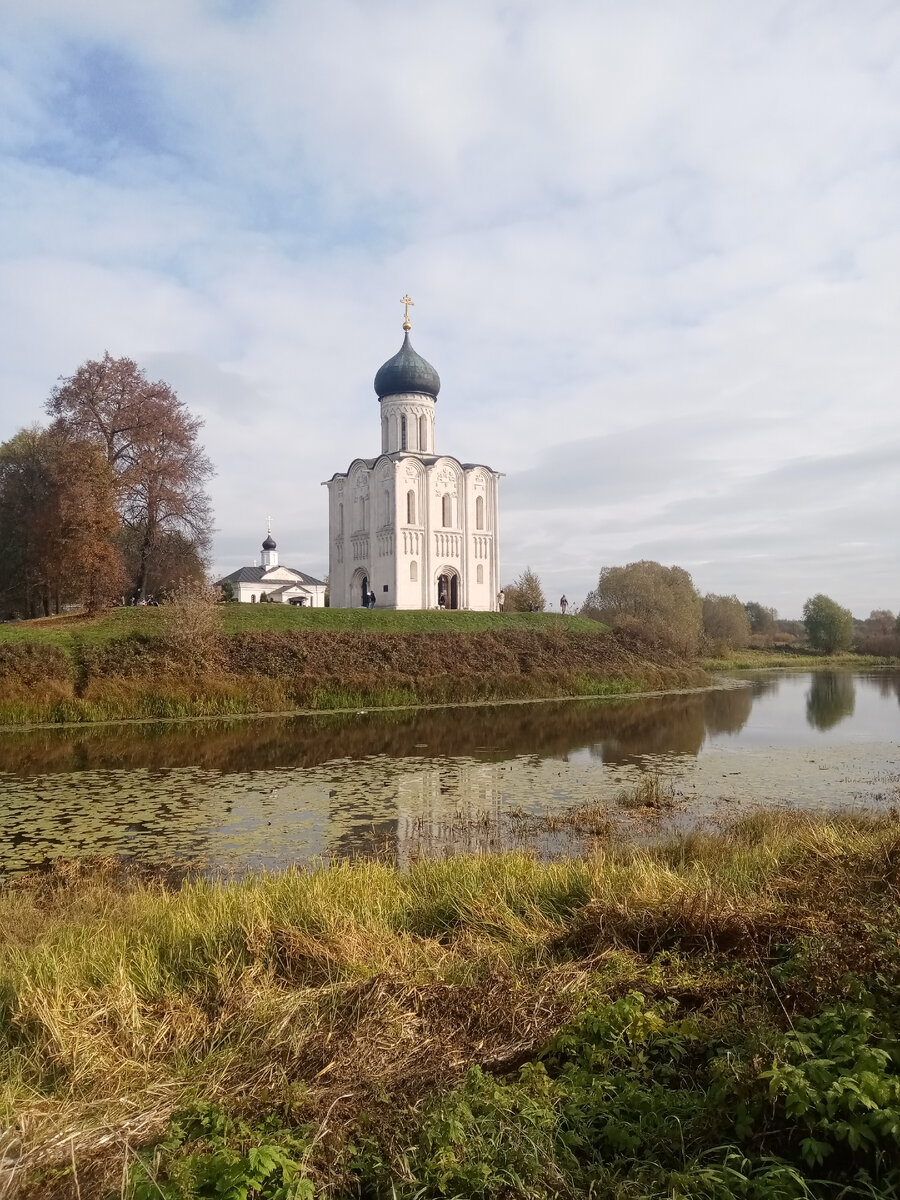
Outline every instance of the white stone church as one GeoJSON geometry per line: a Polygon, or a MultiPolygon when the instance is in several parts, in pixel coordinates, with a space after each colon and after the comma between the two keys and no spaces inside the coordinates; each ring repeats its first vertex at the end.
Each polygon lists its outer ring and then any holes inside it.
{"type": "Polygon", "coordinates": [[[405,297],[404,341],[398,353],[380,368],[373,381],[381,410],[381,454],[375,458],[356,458],[345,473],[337,473],[325,485],[329,491],[329,572],[330,604],[334,607],[362,607],[373,593],[377,607],[396,609],[452,608],[484,611],[497,609],[499,590],[498,497],[499,473],[482,464],[462,463],[454,457],[435,452],[435,414],[440,381],[437,371],[413,350],[409,337],[409,297],[405,297]]]}
{"type": "Polygon", "coordinates": [[[272,538],[270,527],[262,546],[259,565],[243,567],[217,581],[220,585],[230,583],[234,599],[239,602],[253,603],[265,601],[311,607],[324,607],[327,584],[297,569],[279,564],[276,541],[272,538]]]}

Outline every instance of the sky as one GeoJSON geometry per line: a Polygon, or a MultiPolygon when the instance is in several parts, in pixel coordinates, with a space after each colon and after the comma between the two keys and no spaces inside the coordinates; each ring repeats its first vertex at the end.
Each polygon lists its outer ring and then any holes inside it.
{"type": "Polygon", "coordinates": [[[321,577],[327,570],[327,493],[320,483],[381,446],[374,372],[401,346],[404,292],[414,297],[412,344],[441,373],[436,449],[501,470],[501,576],[509,582],[530,565],[555,605],[561,592],[578,603],[603,568],[647,558],[689,569],[699,590],[759,601],[795,618],[809,596],[823,591],[859,615],[900,605],[900,10],[899,0],[681,0],[328,0],[0,0],[0,440],[39,420],[53,384],[104,352],[134,358],[204,419],[203,442],[218,471],[212,483],[216,575],[256,561],[269,514],[282,561],[321,577]]]}

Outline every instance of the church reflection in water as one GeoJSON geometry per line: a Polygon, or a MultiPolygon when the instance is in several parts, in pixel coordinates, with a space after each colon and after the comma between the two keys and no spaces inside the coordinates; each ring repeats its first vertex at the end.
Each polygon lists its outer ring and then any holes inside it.
{"type": "MultiPolygon", "coordinates": [[[[855,680],[850,674],[826,672],[807,676],[756,678],[746,686],[635,699],[569,701],[227,721],[37,731],[0,737],[0,803],[6,818],[0,836],[0,870],[20,868],[50,857],[91,853],[202,857],[215,869],[236,870],[374,853],[405,863],[417,854],[498,849],[509,843],[512,809],[534,815],[590,802],[612,803],[618,791],[648,770],[702,773],[704,747],[727,753],[761,743],[760,725],[776,730],[781,755],[793,737],[802,746],[801,726],[821,740],[860,710],[900,697],[900,673],[855,680]],[[755,704],[762,701],[766,716],[745,730],[755,704]],[[863,688],[866,702],[857,707],[857,688],[863,688]]],[[[784,772],[796,774],[797,762],[785,760],[784,772]]]]}

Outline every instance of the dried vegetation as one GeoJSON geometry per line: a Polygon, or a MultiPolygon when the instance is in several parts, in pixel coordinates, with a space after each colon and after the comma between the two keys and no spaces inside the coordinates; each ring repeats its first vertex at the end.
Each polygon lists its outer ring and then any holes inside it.
{"type": "Polygon", "coordinates": [[[900,826],[896,819],[810,818],[795,814],[752,817],[721,836],[695,835],[646,849],[606,843],[592,858],[544,864],[522,854],[417,861],[405,873],[376,862],[250,878],[238,883],[190,882],[173,891],[144,879],[123,880],[115,863],[75,864],[11,885],[0,895],[3,1167],[7,1193],[26,1197],[355,1196],[707,1196],[896,1195],[900,1131],[898,892],[900,885],[900,826]]]}

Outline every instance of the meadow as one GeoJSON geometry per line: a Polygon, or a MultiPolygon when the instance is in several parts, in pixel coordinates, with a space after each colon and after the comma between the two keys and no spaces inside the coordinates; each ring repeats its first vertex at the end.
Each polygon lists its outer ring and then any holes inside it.
{"type": "Polygon", "coordinates": [[[543,863],[523,853],[414,862],[405,872],[376,861],[250,877],[235,883],[196,880],[171,890],[151,878],[127,877],[115,862],[65,866],[6,886],[0,894],[0,1118],[6,1195],[186,1200],[193,1197],[338,1198],[672,1197],[880,1197],[900,1195],[900,824],[896,817],[819,816],[759,814],[726,830],[641,848],[600,838],[589,858],[543,863]]]}

